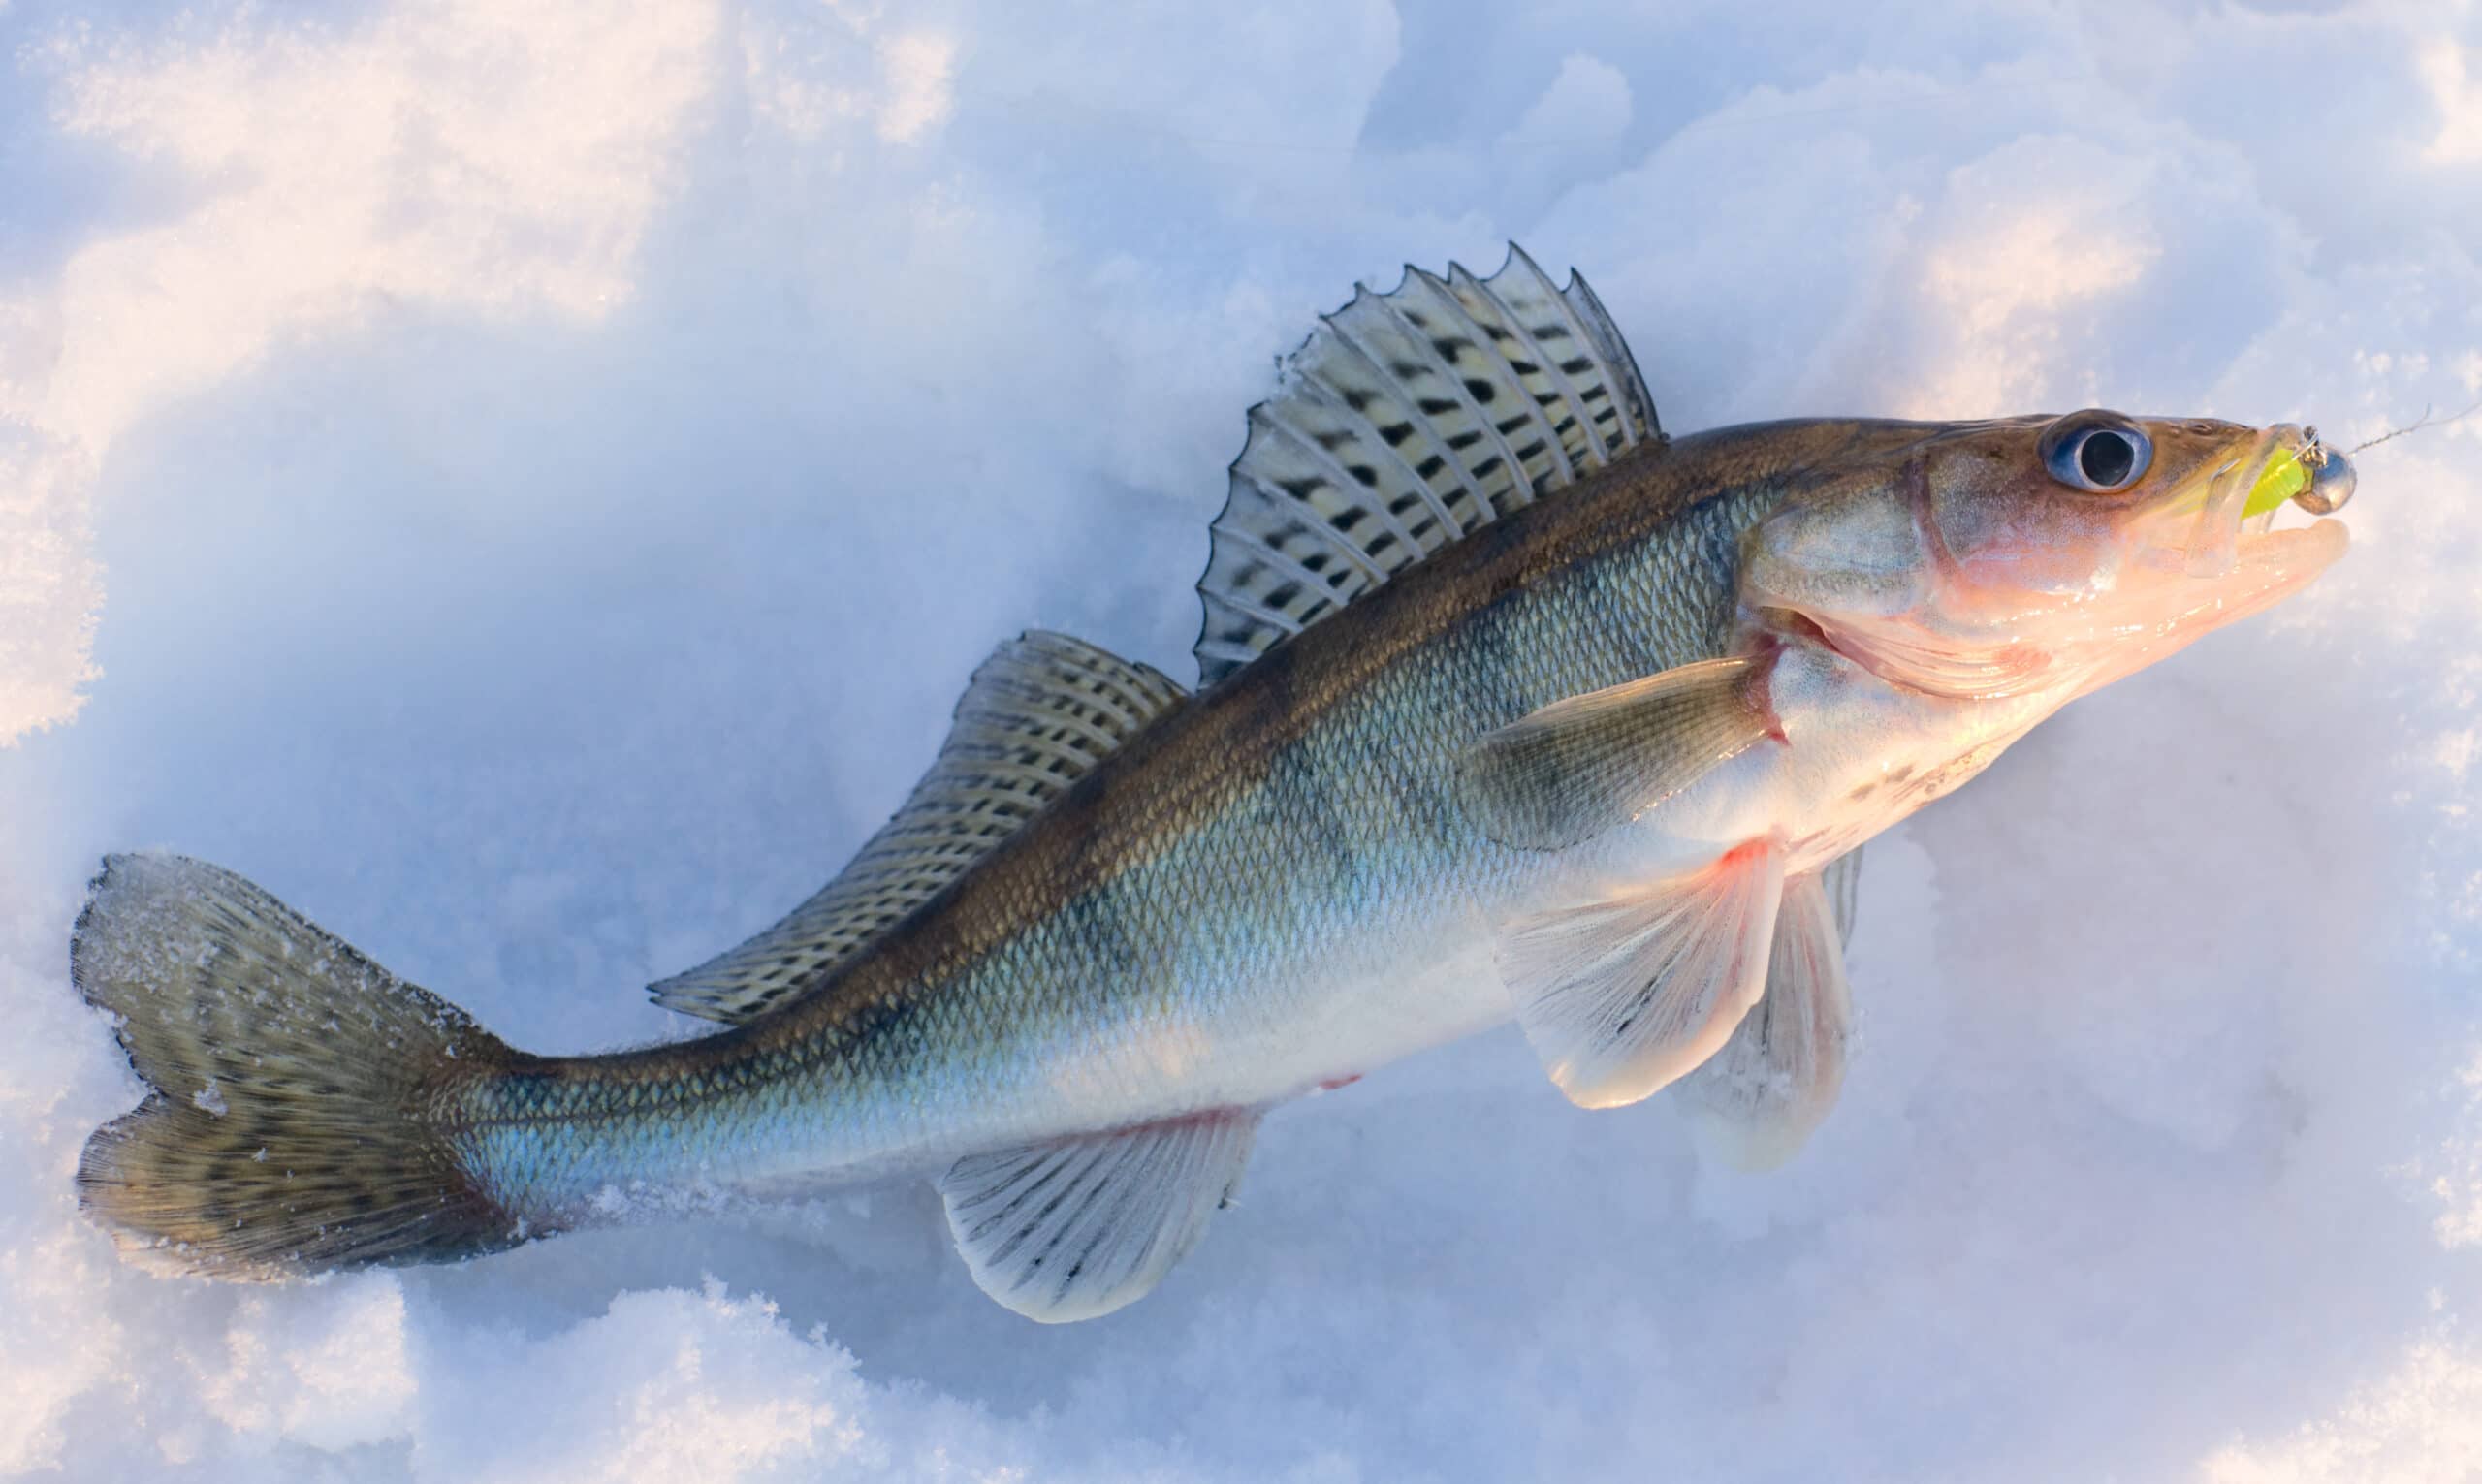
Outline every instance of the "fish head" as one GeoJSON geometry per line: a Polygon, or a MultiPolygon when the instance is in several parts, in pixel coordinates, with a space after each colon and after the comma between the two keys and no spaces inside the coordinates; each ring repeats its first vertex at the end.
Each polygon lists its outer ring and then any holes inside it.
{"type": "Polygon", "coordinates": [[[2090,408],[2070,414],[1948,425],[1860,425],[1855,455],[1813,483],[1792,482],[1783,506],[1751,532],[1742,569],[1741,605],[1762,628],[1820,640],[1892,683],[1959,699],[2046,696],[2058,704],[2122,677],[2217,628],[2262,611],[2302,588],[2345,551],[2347,531],[2328,516],[2350,496],[2354,471],[2308,427],[2136,417],[2090,408]],[[2275,530],[2275,513],[2290,502],[2322,519],[2275,530]]]}

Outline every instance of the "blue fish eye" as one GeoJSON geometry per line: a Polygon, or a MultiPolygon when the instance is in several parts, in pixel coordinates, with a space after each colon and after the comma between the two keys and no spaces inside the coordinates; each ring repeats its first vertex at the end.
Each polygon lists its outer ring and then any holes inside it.
{"type": "Polygon", "coordinates": [[[2049,473],[2061,484],[2095,492],[2116,492],[2131,486],[2145,474],[2152,458],[2150,439],[2137,426],[2121,421],[2096,422],[2093,414],[2082,414],[2057,424],[2043,441],[2042,456],[2049,473]]]}

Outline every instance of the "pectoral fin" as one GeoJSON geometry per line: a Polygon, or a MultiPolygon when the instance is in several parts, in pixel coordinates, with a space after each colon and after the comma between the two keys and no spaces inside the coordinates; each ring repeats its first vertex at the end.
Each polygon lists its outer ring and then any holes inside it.
{"type": "Polygon", "coordinates": [[[1746,657],[1701,662],[1555,703],[1479,739],[1461,761],[1459,798],[1470,818],[1490,838],[1518,849],[1563,849],[1640,815],[1697,781],[1711,769],[1773,734],[1776,726],[1766,703],[1764,666],[1746,657]]]}
{"type": "Polygon", "coordinates": [[[1852,1013],[1837,917],[1828,885],[1818,873],[1789,879],[1774,927],[1765,993],[1723,1048],[1684,1082],[1702,1136],[1724,1159],[1746,1170],[1770,1169],[1790,1159],[1831,1109],[1843,1081],[1852,1013]]]}
{"type": "Polygon", "coordinates": [[[1557,1086],[1580,1106],[1602,1108],[1639,1102],[1720,1050],[1766,985],[1769,942],[1783,892],[1783,849],[1775,841],[1759,838],[1736,848],[1702,869],[1579,907],[1524,919],[1502,938],[1497,959],[1521,1026],[1557,1086]]]}
{"type": "Polygon", "coordinates": [[[1145,1295],[1197,1242],[1209,1216],[1236,1187],[1261,1115],[1252,1110],[1213,1113],[1105,1133],[974,1155],[959,1160],[939,1183],[953,1236],[978,1287],[1011,1310],[1044,1323],[1066,1322],[1104,1315],[1145,1295]]]}

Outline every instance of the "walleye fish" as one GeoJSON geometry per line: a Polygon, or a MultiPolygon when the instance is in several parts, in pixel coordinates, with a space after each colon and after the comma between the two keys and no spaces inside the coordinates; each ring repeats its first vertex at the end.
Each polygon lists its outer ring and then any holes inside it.
{"type": "Polygon", "coordinates": [[[1582,277],[1561,288],[1514,248],[1492,278],[1409,270],[1393,293],[1359,292],[1289,358],[1277,396],[1252,410],[1203,579],[1198,691],[1072,638],[1033,632],[1002,645],[971,679],[948,741],[906,805],[825,889],[748,943],[652,988],[658,1001],[726,1027],[699,1039],[577,1058],[525,1055],[224,869],[169,855],[108,857],[73,939],[74,982],[116,1026],[148,1095],[89,1139],[77,1179],[84,1201],[140,1259],[175,1272],[250,1279],[466,1257],[687,1200],[781,1198],[903,1175],[935,1180],[972,1280],[1009,1309],[1046,1322],[1098,1316],[1146,1294],[1192,1247],[1234,1187],[1268,1109],[1513,1017],[1556,1086],[1586,1108],[1627,1106],[1676,1081],[1735,1157],[1757,1166],[1787,1158],[1826,1114],[1843,1080],[1850,1003],[1842,958],[1862,842],[1967,780],[2059,706],[2298,591],[2346,549],[2338,521],[2273,528],[2283,504],[2328,515],[2351,493],[2353,470],[2308,429],[2088,411],[1976,422],[1790,421],[1667,437],[1628,349],[1582,277]]]}

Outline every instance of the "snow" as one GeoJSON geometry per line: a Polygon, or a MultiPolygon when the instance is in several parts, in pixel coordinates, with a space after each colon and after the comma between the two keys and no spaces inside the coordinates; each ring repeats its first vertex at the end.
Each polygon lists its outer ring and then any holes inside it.
{"type": "Polygon", "coordinates": [[[229,865],[527,1048],[580,1051],[682,1031],[636,991],[761,927],[822,881],[925,765],[964,676],[1004,635],[1050,625],[1187,676],[1194,578],[1243,411],[1315,315],[1405,260],[1492,268],[1507,237],[1593,276],[1676,429],[1828,411],[1960,417],[2084,405],[2316,424],[2346,445],[2482,391],[2482,12],[2410,4],[1652,7],[1300,0],[1131,14],[928,0],[504,6],[449,0],[68,7],[16,0],[0,28],[0,1477],[393,1479],[1939,1479],[2450,1480],[2482,1471],[2482,418],[2369,451],[2346,561],[2304,598],[2083,703],[1873,851],[1853,963],[1864,1040],[1838,1111],[1792,1167],[1753,1178],[1705,1161],[1676,1109],[1573,1110],[1508,1031],[1395,1066],[1270,1120],[1240,1203],[1153,1298],[1093,1325],[1036,1329],[973,1291],[927,1190],[879,1190],[764,1219],[586,1234],[478,1263],[262,1290],[161,1280],[122,1265],[73,1206],[77,1149],[138,1087],[66,978],[66,932],[102,851],[162,845],[229,865]]]}

